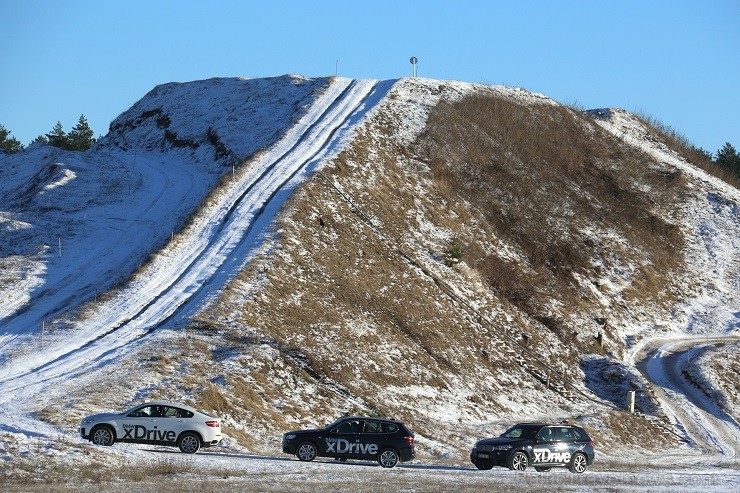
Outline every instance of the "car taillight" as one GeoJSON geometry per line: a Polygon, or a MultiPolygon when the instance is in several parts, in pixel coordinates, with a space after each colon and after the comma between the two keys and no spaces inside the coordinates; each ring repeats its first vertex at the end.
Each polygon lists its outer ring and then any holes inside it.
{"type": "Polygon", "coordinates": [[[210,427],[220,427],[220,423],[217,421],[206,421],[205,424],[210,427]]]}
{"type": "Polygon", "coordinates": [[[414,437],[412,436],[407,436],[403,438],[406,441],[407,445],[412,446],[414,445],[414,437]]]}
{"type": "Polygon", "coordinates": [[[590,439],[589,444],[593,449],[595,446],[595,444],[593,440],[591,440],[590,439]]]}

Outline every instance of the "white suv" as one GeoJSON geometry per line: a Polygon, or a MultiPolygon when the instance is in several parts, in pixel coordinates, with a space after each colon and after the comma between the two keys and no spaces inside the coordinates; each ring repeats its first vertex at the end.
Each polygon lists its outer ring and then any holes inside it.
{"type": "Polygon", "coordinates": [[[80,433],[83,439],[87,439],[98,445],[110,446],[117,441],[124,442],[176,446],[184,453],[195,453],[202,447],[216,446],[222,439],[221,428],[221,420],[185,405],[163,402],[146,402],[120,414],[108,413],[92,415],[83,419],[80,428],[80,433]]]}

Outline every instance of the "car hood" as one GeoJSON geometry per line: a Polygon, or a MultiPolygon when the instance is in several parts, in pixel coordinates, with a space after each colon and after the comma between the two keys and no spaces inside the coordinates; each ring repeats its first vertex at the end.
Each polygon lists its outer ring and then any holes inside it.
{"type": "Polygon", "coordinates": [[[87,421],[105,421],[111,419],[116,419],[121,417],[121,414],[113,413],[99,413],[101,414],[96,414],[88,416],[83,419],[83,423],[87,421]]]}
{"type": "Polygon", "coordinates": [[[514,438],[497,437],[485,439],[478,441],[476,445],[480,446],[481,445],[512,445],[527,441],[520,438],[514,438]]]}
{"type": "Polygon", "coordinates": [[[322,429],[306,429],[302,430],[298,430],[286,432],[285,435],[290,434],[295,434],[297,435],[302,434],[315,433],[320,432],[325,430],[322,429]]]}

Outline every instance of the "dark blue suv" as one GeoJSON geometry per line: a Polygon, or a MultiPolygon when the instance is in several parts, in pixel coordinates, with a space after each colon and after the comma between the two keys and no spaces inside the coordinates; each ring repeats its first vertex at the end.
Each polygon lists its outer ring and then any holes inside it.
{"type": "Polygon", "coordinates": [[[365,460],[375,460],[382,466],[388,468],[395,467],[397,463],[411,460],[415,457],[414,444],[414,434],[403,423],[393,420],[367,417],[345,416],[321,429],[293,431],[285,434],[282,443],[283,452],[296,455],[300,461],[311,461],[318,456],[334,458],[340,460],[354,459],[365,460]]]}
{"type": "Polygon", "coordinates": [[[471,451],[471,461],[478,469],[487,470],[495,466],[503,466],[513,470],[524,471],[528,466],[532,466],[539,472],[547,472],[553,467],[568,467],[572,473],[582,473],[593,463],[595,454],[594,443],[585,430],[577,426],[536,423],[522,423],[514,426],[506,431],[499,437],[479,440],[471,451]]]}

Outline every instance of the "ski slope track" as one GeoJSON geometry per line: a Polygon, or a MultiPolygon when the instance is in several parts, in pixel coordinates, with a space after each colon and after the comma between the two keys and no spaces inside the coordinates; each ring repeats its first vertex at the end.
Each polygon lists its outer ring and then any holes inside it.
{"type": "Polygon", "coordinates": [[[199,222],[202,226],[164,254],[157,256],[134,281],[75,329],[86,336],[47,348],[47,362],[20,361],[2,370],[0,381],[0,429],[32,435],[50,435],[55,431],[24,411],[33,399],[62,379],[66,380],[134,349],[137,341],[160,327],[177,327],[202,308],[235,275],[248,263],[264,240],[275,217],[293,189],[313,170],[340,150],[340,146],[363,116],[387,93],[394,81],[356,80],[337,78],[312,106],[306,115],[276,144],[261,155],[253,169],[224,195],[217,207],[209,208],[209,216],[199,222]]]}

